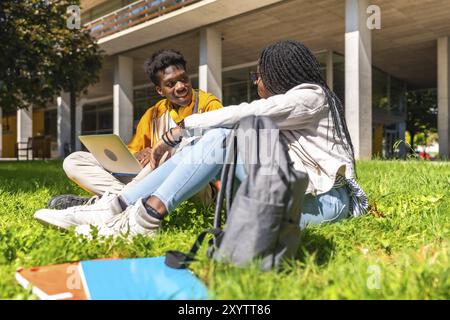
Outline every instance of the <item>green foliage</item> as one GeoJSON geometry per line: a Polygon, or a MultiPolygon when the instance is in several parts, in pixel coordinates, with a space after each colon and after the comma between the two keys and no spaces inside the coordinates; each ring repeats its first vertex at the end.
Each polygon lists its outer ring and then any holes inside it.
{"type": "Polygon", "coordinates": [[[0,38],[2,42],[0,49],[0,104],[5,112],[32,105],[42,106],[51,101],[62,91],[72,92],[76,94],[83,92],[88,86],[98,81],[98,74],[101,68],[102,54],[97,45],[87,30],[77,29],[68,29],[67,20],[70,16],[67,12],[67,8],[71,5],[79,5],[79,0],[8,0],[0,2],[0,38]]]}
{"type": "Polygon", "coordinates": [[[430,90],[420,90],[407,92],[407,111],[406,128],[410,135],[412,150],[416,143],[421,144],[427,140],[427,136],[437,131],[437,97],[436,90],[428,89],[430,90]],[[414,139],[417,133],[421,133],[424,137],[423,141],[414,139]]]}
{"type": "MultiPolygon", "coordinates": [[[[450,250],[450,163],[414,161],[368,161],[357,163],[361,184],[368,194],[371,206],[371,214],[355,219],[349,219],[340,223],[309,228],[303,234],[297,258],[286,262],[280,271],[262,272],[253,267],[242,269],[226,265],[212,263],[205,256],[206,244],[199,253],[199,261],[192,265],[193,270],[208,286],[212,298],[223,299],[450,299],[450,270],[449,266],[450,250]],[[379,289],[368,286],[373,276],[373,270],[379,270],[379,289]]],[[[211,226],[213,215],[211,209],[201,208],[189,202],[184,203],[164,221],[163,230],[155,239],[136,237],[131,244],[121,239],[94,240],[89,241],[70,232],[63,232],[42,225],[33,219],[33,213],[44,205],[52,195],[63,193],[86,194],[67,179],[61,168],[61,162],[0,162],[0,272],[0,299],[36,299],[31,293],[21,288],[14,279],[15,268],[107,257],[138,257],[163,255],[169,249],[187,251],[200,231],[211,226]]]]}

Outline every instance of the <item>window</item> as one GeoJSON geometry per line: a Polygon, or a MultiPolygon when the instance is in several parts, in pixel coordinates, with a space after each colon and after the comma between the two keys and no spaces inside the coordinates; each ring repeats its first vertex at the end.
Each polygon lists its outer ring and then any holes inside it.
{"type": "Polygon", "coordinates": [[[344,56],[341,55],[336,53],[333,53],[333,90],[339,98],[341,101],[344,106],[345,104],[345,100],[344,102],[345,94],[345,61],[344,56]]]}
{"type": "Polygon", "coordinates": [[[403,82],[395,78],[391,77],[390,86],[390,98],[391,108],[392,112],[393,112],[397,114],[401,114],[405,113],[406,99],[406,84],[403,82]]]}
{"type": "Polygon", "coordinates": [[[372,104],[374,108],[378,108],[386,110],[390,109],[389,103],[388,84],[388,75],[382,71],[376,68],[372,68],[372,104]]]}
{"type": "Polygon", "coordinates": [[[156,91],[153,85],[152,86],[140,89],[134,90],[133,107],[133,120],[134,118],[133,127],[133,132],[135,132],[138,123],[140,119],[147,110],[150,107],[157,103],[162,98],[156,91]]]}
{"type": "Polygon", "coordinates": [[[52,110],[48,110],[44,112],[44,132],[45,136],[50,136],[55,142],[57,139],[57,111],[58,110],[54,109],[52,110]]]}
{"type": "Polygon", "coordinates": [[[82,134],[105,134],[113,132],[113,106],[111,101],[106,103],[102,103],[85,105],[83,106],[82,125],[82,134]]]}
{"type": "Polygon", "coordinates": [[[238,104],[244,102],[249,102],[259,98],[257,91],[257,87],[250,81],[249,76],[250,71],[256,71],[256,66],[252,66],[254,67],[250,67],[223,72],[222,77],[223,106],[238,104]]]}
{"type": "Polygon", "coordinates": [[[328,52],[323,52],[315,54],[315,56],[318,61],[320,65],[320,71],[323,78],[325,80],[327,79],[326,72],[327,64],[328,52]]]}

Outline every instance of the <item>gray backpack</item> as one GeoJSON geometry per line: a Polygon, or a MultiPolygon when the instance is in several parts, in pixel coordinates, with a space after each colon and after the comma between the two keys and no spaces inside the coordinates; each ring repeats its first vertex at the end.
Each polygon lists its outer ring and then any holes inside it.
{"type": "Polygon", "coordinates": [[[175,268],[185,268],[193,261],[196,253],[207,234],[214,235],[209,244],[208,256],[215,260],[232,264],[242,267],[256,261],[264,271],[278,267],[281,259],[293,257],[298,250],[300,238],[299,222],[304,195],[308,184],[307,174],[295,170],[288,154],[287,143],[272,120],[266,117],[251,116],[241,120],[227,139],[227,158],[222,170],[220,191],[217,197],[214,224],[214,228],[201,232],[189,253],[185,254],[178,251],[168,251],[166,255],[166,265],[175,268]],[[235,194],[235,170],[237,160],[243,160],[247,177],[238,185],[235,194]],[[226,220],[222,230],[222,202],[226,203],[226,220]]]}

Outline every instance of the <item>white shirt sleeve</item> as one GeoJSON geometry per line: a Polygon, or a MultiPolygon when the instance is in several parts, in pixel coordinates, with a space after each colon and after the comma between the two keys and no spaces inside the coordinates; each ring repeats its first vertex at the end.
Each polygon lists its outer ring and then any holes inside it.
{"type": "Polygon", "coordinates": [[[270,118],[282,129],[284,123],[289,123],[289,127],[295,124],[299,126],[306,122],[324,105],[323,92],[320,87],[313,85],[307,87],[301,85],[281,95],[275,95],[265,99],[256,100],[249,103],[243,103],[200,114],[197,114],[186,117],[184,121],[186,129],[204,129],[218,127],[231,127],[242,119],[248,116],[266,116],[270,118]]]}

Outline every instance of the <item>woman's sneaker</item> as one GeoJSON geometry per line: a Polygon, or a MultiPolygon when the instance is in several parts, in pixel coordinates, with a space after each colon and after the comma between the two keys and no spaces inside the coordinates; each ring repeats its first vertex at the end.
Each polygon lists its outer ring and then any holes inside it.
{"type": "Polygon", "coordinates": [[[98,201],[91,205],[85,205],[70,207],[64,210],[42,209],[37,211],[34,216],[37,220],[44,224],[52,225],[62,229],[67,229],[71,227],[88,224],[95,225],[101,225],[113,217],[123,212],[123,210],[119,201],[119,196],[114,194],[105,193],[98,201]]]}
{"type": "Polygon", "coordinates": [[[59,210],[66,209],[70,207],[78,206],[83,205],[88,205],[93,204],[100,199],[99,198],[98,196],[88,197],[83,197],[75,195],[69,194],[65,194],[67,195],[58,195],[53,197],[48,201],[47,206],[48,209],[54,209],[59,210]]]}
{"type": "MultiPolygon", "coordinates": [[[[124,236],[130,239],[139,234],[150,236],[155,236],[161,225],[161,219],[158,219],[149,215],[146,210],[141,199],[140,199],[133,205],[128,206],[124,212],[115,216],[105,223],[99,226],[98,227],[98,237],[120,236],[124,236]]],[[[92,227],[86,224],[87,225],[80,226],[75,229],[76,233],[91,238],[92,227]]]]}

